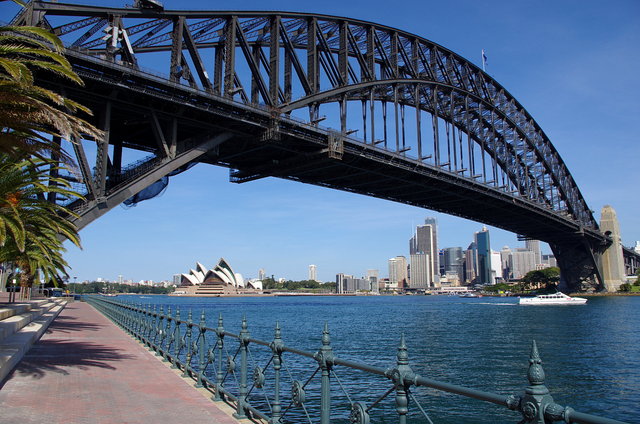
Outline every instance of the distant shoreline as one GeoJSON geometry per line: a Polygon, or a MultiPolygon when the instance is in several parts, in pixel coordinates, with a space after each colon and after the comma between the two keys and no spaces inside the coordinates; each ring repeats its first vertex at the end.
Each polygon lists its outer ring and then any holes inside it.
{"type": "Polygon", "coordinates": [[[613,293],[605,292],[596,292],[594,293],[571,293],[570,296],[594,297],[603,297],[620,296],[624,297],[625,296],[640,296],[640,292],[611,292],[613,293]]]}
{"type": "MultiPolygon", "coordinates": [[[[166,294],[147,294],[125,293],[117,293],[118,296],[124,295],[143,296],[160,296],[183,297],[264,297],[276,297],[331,296],[345,297],[350,296],[366,297],[373,296],[404,296],[401,294],[383,294],[375,295],[348,293],[347,294],[329,293],[284,293],[257,293],[235,294],[217,294],[213,295],[177,294],[170,293],[166,294]]],[[[571,292],[569,296],[588,297],[609,297],[640,296],[640,292],[632,292],[628,293],[622,292],[616,292],[612,293],[604,292],[587,293],[577,292],[571,292]]],[[[490,297],[520,297],[520,295],[512,295],[508,296],[504,295],[483,294],[483,296],[490,297]]]]}

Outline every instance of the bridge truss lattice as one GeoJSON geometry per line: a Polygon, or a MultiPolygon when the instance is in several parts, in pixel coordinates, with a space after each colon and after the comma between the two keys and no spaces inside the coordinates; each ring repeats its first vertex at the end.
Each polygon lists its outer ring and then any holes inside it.
{"type": "Polygon", "coordinates": [[[365,194],[457,215],[549,242],[568,278],[576,282],[598,273],[599,254],[611,241],[603,234],[560,155],[534,119],[508,91],[475,65],[447,49],[421,37],[378,24],[340,17],[298,13],[227,11],[166,11],[159,7],[113,8],[34,2],[14,23],[47,26],[63,39],[74,67],[92,93],[65,86],[65,91],[91,105],[107,137],[96,142],[96,162],[91,167],[81,144],[75,146],[88,199],[78,206],[81,227],[148,185],[194,161],[230,167],[232,181],[239,183],[274,176],[365,194]],[[123,148],[153,153],[151,159],[127,167],[122,164],[123,148]]]}

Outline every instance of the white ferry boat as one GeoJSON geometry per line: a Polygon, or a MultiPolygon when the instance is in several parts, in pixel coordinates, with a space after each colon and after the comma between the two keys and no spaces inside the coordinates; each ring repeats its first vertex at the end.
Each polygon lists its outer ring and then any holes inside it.
{"type": "Polygon", "coordinates": [[[558,291],[557,293],[545,295],[539,295],[535,297],[527,298],[519,298],[519,304],[530,305],[562,305],[585,304],[587,301],[587,299],[578,297],[571,297],[564,294],[558,291]]]}

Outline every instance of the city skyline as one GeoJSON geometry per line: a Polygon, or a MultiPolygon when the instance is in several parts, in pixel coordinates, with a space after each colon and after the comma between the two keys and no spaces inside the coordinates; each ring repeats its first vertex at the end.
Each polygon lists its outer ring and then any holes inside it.
{"type": "MultiPolygon", "coordinates": [[[[315,12],[372,21],[407,31],[433,41],[481,66],[480,53],[484,48],[489,61],[486,70],[533,115],[560,154],[598,220],[602,206],[610,203],[618,213],[623,244],[633,246],[640,236],[635,161],[640,152],[636,137],[635,123],[640,107],[634,99],[636,71],[640,66],[638,17],[640,2],[622,1],[610,8],[592,0],[575,4],[544,1],[529,5],[497,0],[491,8],[473,1],[429,5],[416,1],[405,2],[402,8],[382,2],[338,2],[331,0],[318,4],[302,4],[292,1],[280,1],[272,9],[315,12]],[[459,25],[452,25],[442,16],[455,16],[459,25]],[[458,28],[475,28],[473,37],[458,28]],[[602,75],[616,75],[602,85],[602,75]]],[[[248,278],[263,266],[268,274],[303,281],[312,262],[318,266],[318,279],[332,282],[337,271],[361,276],[370,268],[387,269],[387,259],[406,253],[406,241],[425,216],[434,216],[439,221],[440,247],[467,247],[482,224],[409,206],[303,184],[271,178],[240,185],[229,184],[228,170],[200,164],[180,176],[173,177],[164,195],[129,209],[116,208],[80,232],[85,250],[69,246],[65,257],[72,267],[70,275],[79,281],[101,277],[112,281],[122,274],[125,279],[159,281],[189,269],[195,261],[210,262],[223,256],[248,278]]],[[[515,235],[489,226],[492,248],[498,252],[505,245],[520,247],[515,235]]],[[[2,1],[0,15],[7,22],[13,17],[16,6],[2,1]]],[[[243,1],[242,9],[257,10],[266,8],[262,2],[243,1]]],[[[164,0],[165,9],[184,9],[184,2],[164,0]]],[[[188,6],[196,9],[215,8],[209,2],[191,1],[188,6]]],[[[104,0],[100,5],[123,6],[127,1],[104,0]]],[[[99,4],[90,1],[73,3],[99,4]]]]}

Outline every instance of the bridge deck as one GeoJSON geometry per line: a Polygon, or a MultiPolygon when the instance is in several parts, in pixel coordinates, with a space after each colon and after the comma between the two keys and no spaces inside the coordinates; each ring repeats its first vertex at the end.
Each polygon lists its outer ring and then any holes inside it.
{"type": "Polygon", "coordinates": [[[0,403],[3,407],[2,423],[94,423],[98,424],[121,423],[143,423],[156,422],[181,424],[187,422],[230,424],[239,423],[226,412],[207,398],[107,319],[86,303],[76,302],[68,305],[50,327],[48,331],[26,356],[10,376],[0,390],[0,403]]]}

